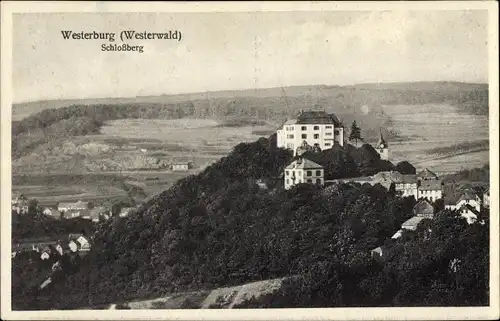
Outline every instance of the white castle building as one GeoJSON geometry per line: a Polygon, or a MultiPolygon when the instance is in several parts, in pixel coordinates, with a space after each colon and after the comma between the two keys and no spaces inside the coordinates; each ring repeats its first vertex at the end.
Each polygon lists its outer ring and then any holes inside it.
{"type": "Polygon", "coordinates": [[[303,111],[294,119],[287,120],[284,124],[282,128],[277,131],[277,147],[286,148],[292,150],[295,156],[297,153],[297,148],[303,145],[304,141],[309,145],[314,147],[318,147],[322,150],[332,148],[334,144],[344,145],[344,129],[341,123],[334,114],[329,114],[324,111],[303,111]]]}

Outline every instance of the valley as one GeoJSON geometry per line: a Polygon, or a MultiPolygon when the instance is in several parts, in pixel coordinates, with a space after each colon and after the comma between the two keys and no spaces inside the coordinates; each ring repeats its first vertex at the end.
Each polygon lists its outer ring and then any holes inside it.
{"type": "Polygon", "coordinates": [[[131,196],[124,186],[136,186],[145,194],[140,199],[148,198],[168,188],[180,178],[197,173],[230,152],[237,143],[254,141],[261,137],[270,137],[284,121],[303,109],[325,110],[336,114],[348,132],[353,119],[360,126],[362,136],[367,143],[376,144],[381,128],[389,144],[392,163],[407,160],[419,168],[430,167],[439,175],[480,166],[489,162],[487,99],[487,85],[445,82],[418,83],[364,84],[352,86],[305,86],[124,98],[88,99],[31,102],[14,104],[12,112],[13,126],[25,122],[22,128],[27,131],[16,138],[16,155],[12,158],[13,191],[35,198],[42,204],[50,205],[61,201],[92,200],[98,202],[131,196]],[[48,130],[29,128],[40,120],[34,116],[52,110],[55,115],[67,106],[71,106],[63,120],[52,124],[48,130]],[[185,171],[171,171],[169,165],[190,162],[196,165],[185,171]],[[70,115],[78,115],[81,120],[66,119],[70,115]],[[92,118],[100,123],[91,125],[92,118]],[[71,129],[72,124],[81,128],[71,129]],[[114,183],[108,184],[110,177],[114,183]],[[78,175],[86,177],[83,181],[78,175]]]}

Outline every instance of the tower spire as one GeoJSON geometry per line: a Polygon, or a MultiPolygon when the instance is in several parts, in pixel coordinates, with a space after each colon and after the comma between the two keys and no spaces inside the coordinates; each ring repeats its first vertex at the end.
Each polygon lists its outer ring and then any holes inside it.
{"type": "Polygon", "coordinates": [[[384,148],[388,147],[387,146],[387,144],[383,137],[382,133],[381,128],[379,128],[380,136],[378,146],[384,148]]]}

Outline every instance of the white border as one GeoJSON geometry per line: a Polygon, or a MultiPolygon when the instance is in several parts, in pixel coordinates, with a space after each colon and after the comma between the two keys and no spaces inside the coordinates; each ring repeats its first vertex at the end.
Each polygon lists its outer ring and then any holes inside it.
{"type": "Polygon", "coordinates": [[[500,317],[499,306],[499,273],[498,269],[499,255],[498,179],[499,175],[498,141],[499,97],[498,82],[498,5],[496,1],[389,2],[200,2],[192,3],[171,2],[165,3],[153,2],[17,2],[1,2],[1,107],[0,111],[1,129],[0,153],[1,159],[1,266],[2,270],[1,289],[1,318],[11,320],[85,320],[148,319],[154,320],[175,319],[233,320],[237,319],[260,320],[294,320],[313,319],[318,320],[331,319],[354,320],[392,319],[439,320],[496,319],[500,317]],[[258,11],[377,11],[394,9],[415,10],[455,10],[478,9],[489,10],[489,104],[491,192],[490,259],[490,307],[466,308],[344,308],[310,309],[220,310],[123,310],[119,311],[105,310],[42,311],[26,312],[11,311],[10,291],[11,287],[10,271],[11,267],[10,249],[11,229],[10,201],[11,195],[11,145],[12,63],[12,13],[71,12],[231,12],[258,11]]]}

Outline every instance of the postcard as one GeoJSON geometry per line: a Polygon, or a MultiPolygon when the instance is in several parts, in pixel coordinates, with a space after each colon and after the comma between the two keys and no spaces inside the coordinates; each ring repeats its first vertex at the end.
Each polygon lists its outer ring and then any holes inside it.
{"type": "Polygon", "coordinates": [[[498,4],[490,1],[422,2],[18,2],[2,2],[1,73],[1,217],[2,319],[13,320],[164,320],[272,320],[499,319],[498,115],[498,4]]]}

